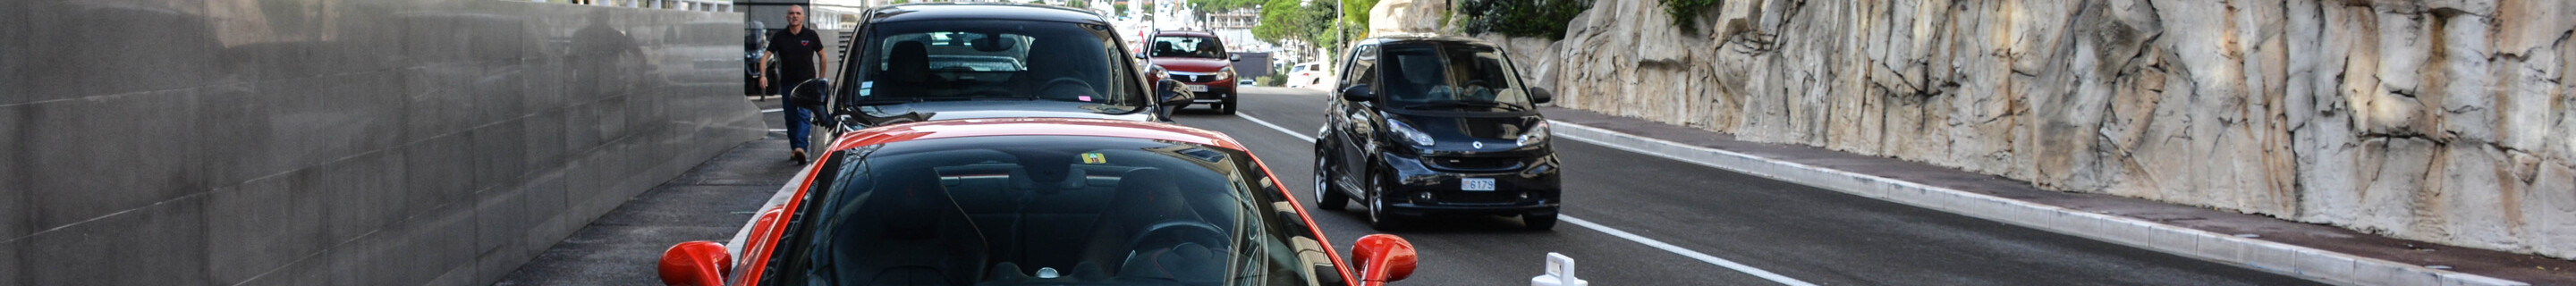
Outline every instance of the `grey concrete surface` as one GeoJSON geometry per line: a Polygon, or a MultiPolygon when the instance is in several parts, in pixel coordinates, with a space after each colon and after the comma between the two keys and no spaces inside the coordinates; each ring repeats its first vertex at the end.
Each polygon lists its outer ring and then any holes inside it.
{"type": "MultiPolygon", "coordinates": [[[[524,264],[499,269],[510,273],[492,285],[656,285],[660,283],[654,264],[667,248],[682,242],[702,240],[725,242],[751,219],[751,214],[798,171],[798,165],[786,160],[787,149],[785,133],[773,132],[761,140],[742,143],[680,175],[626,201],[614,210],[589,223],[524,264]]],[[[783,118],[776,113],[764,113],[766,126],[783,128],[783,118]]],[[[778,100],[762,102],[763,109],[777,109],[778,100]]]]}
{"type": "Polygon", "coordinates": [[[143,1],[0,1],[0,99],[0,209],[0,285],[464,285],[489,283],[630,197],[762,132],[756,108],[738,98],[740,65],[696,66],[694,60],[739,59],[739,35],[691,36],[702,31],[675,28],[691,22],[739,23],[740,14],[577,6],[500,1],[147,0],[143,1]]]}

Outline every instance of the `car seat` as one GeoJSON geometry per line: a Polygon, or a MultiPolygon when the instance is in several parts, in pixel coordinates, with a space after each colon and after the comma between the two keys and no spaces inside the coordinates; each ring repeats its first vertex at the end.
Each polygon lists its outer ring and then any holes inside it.
{"type": "Polygon", "coordinates": [[[836,211],[836,223],[828,239],[832,272],[839,285],[971,285],[981,276],[988,249],[984,238],[978,234],[964,212],[956,206],[934,173],[926,169],[897,170],[880,176],[874,188],[857,199],[857,207],[836,211]]]}

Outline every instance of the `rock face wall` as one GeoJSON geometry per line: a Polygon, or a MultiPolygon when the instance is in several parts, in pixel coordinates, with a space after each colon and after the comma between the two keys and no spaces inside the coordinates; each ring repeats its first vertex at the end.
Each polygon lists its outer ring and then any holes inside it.
{"type": "Polygon", "coordinates": [[[1840,1],[1738,0],[1704,11],[1693,30],[1675,28],[1657,0],[1604,0],[1573,22],[1563,41],[1504,39],[1537,81],[1558,91],[1559,105],[1731,133],[1748,140],[1799,144],[1914,160],[2029,181],[2049,189],[2122,195],[2347,227],[2396,237],[2565,258],[2576,257],[2576,110],[2570,59],[2576,59],[2576,1],[2540,0],[2380,1],[2304,0],[1840,1]]]}
{"type": "Polygon", "coordinates": [[[740,60],[742,14],[478,0],[384,1],[298,0],[118,0],[114,1],[0,1],[0,285],[488,285],[628,199],[741,142],[758,139],[765,131],[757,107],[741,98],[741,65],[696,65],[740,60]]]}

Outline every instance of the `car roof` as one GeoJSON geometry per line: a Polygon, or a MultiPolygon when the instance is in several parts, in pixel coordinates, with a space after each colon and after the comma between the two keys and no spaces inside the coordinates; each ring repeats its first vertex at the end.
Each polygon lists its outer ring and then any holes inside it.
{"type": "Polygon", "coordinates": [[[1053,6],[989,3],[921,3],[888,6],[873,10],[874,17],[869,22],[874,23],[924,21],[1005,19],[1012,20],[1033,20],[1104,25],[1108,23],[1099,15],[1085,11],[1053,6]]]}
{"type": "Polygon", "coordinates": [[[834,151],[865,146],[910,141],[950,138],[990,136],[1074,136],[1119,137],[1184,142],[1250,152],[1247,148],[1222,133],[1189,127],[1162,123],[1119,120],[1073,118],[981,118],[925,121],[874,127],[843,135],[830,150],[834,151]]]}
{"type": "Polygon", "coordinates": [[[1218,36],[1212,33],[1204,31],[1186,30],[1166,30],[1164,31],[1158,31],[1156,35],[1159,36],[1182,36],[1205,37],[1213,38],[1218,36]]]}
{"type": "Polygon", "coordinates": [[[1374,45],[1408,43],[1436,43],[1459,44],[1492,47],[1496,45],[1482,39],[1453,36],[1406,34],[1371,37],[1361,40],[1359,44],[1368,45],[1374,45]]]}

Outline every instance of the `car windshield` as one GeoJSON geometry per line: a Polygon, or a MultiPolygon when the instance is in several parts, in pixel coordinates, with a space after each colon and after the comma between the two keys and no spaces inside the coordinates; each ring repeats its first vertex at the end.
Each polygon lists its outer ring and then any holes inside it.
{"type": "Polygon", "coordinates": [[[1521,87],[1516,71],[1495,48],[1482,46],[1445,44],[1441,45],[1418,45],[1394,45],[1385,47],[1379,56],[1379,68],[1383,73],[1380,80],[1385,100],[1391,106],[1409,109],[1453,109],[1526,111],[1531,109],[1529,97],[1521,87]]]}
{"type": "Polygon", "coordinates": [[[837,154],[824,166],[831,174],[818,177],[796,228],[785,237],[763,285],[1336,285],[1344,283],[1320,237],[1315,237],[1284,193],[1241,151],[1160,140],[1077,136],[987,136],[909,141],[859,148],[837,154]]]}
{"type": "Polygon", "coordinates": [[[1206,37],[1172,36],[1157,36],[1152,46],[1152,57],[1176,57],[1222,59],[1227,58],[1224,48],[1218,39],[1206,37]]]}
{"type": "Polygon", "coordinates": [[[1145,100],[1132,75],[1106,26],[1039,21],[977,20],[973,21],[900,22],[873,24],[853,59],[858,62],[846,69],[851,87],[842,89],[840,97],[860,102],[989,99],[1050,100],[1098,103],[1114,106],[1141,107],[1145,100]]]}

